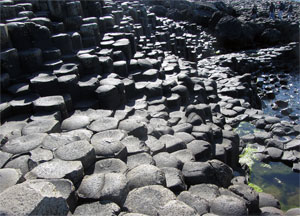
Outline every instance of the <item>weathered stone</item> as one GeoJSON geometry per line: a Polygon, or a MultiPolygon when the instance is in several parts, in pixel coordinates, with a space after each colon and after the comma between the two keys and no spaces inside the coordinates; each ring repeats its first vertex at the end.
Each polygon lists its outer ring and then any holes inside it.
{"type": "Polygon", "coordinates": [[[27,215],[31,214],[38,215],[65,215],[69,212],[69,208],[66,201],[59,191],[57,191],[55,187],[52,183],[48,182],[38,181],[39,182],[31,181],[26,181],[26,182],[11,187],[1,193],[0,204],[1,211],[3,214],[14,215],[27,215]]]}
{"type": "Polygon", "coordinates": [[[215,214],[218,215],[224,215],[228,214],[229,211],[230,213],[230,215],[236,215],[234,216],[242,215],[246,215],[248,214],[247,209],[245,202],[241,199],[236,198],[236,197],[224,195],[222,195],[218,197],[211,202],[211,207],[210,212],[215,214]]]}
{"type": "Polygon", "coordinates": [[[2,148],[3,151],[13,154],[19,154],[28,152],[36,148],[41,145],[47,134],[43,133],[36,133],[34,134],[23,136],[9,140],[2,148]]]}
{"type": "Polygon", "coordinates": [[[128,185],[130,190],[141,187],[151,185],[161,185],[166,186],[166,179],[163,171],[156,167],[152,165],[143,164],[143,165],[138,166],[129,171],[127,175],[128,181],[128,185]]]}
{"type": "Polygon", "coordinates": [[[60,147],[55,151],[55,155],[59,158],[66,161],[81,161],[84,168],[85,169],[89,168],[95,162],[96,158],[95,151],[93,147],[88,141],[80,140],[81,141],[72,142],[67,144],[60,147]]]}
{"type": "Polygon", "coordinates": [[[197,216],[200,214],[197,214],[196,210],[183,202],[176,200],[172,200],[165,204],[159,212],[160,215],[164,215],[169,216],[176,214],[180,215],[193,216],[197,216]]]}
{"type": "Polygon", "coordinates": [[[199,215],[203,215],[209,212],[209,203],[207,200],[200,197],[187,191],[183,191],[178,195],[177,199],[185,203],[191,207],[192,207],[196,210],[199,215]]]}
{"type": "Polygon", "coordinates": [[[137,188],[129,192],[129,193],[124,204],[124,208],[126,208],[129,212],[133,212],[140,213],[153,216],[158,214],[160,209],[167,203],[172,200],[176,200],[176,196],[168,189],[160,185],[150,185],[152,186],[147,186],[139,188],[137,188]]]}
{"type": "Polygon", "coordinates": [[[73,215],[88,215],[107,216],[114,216],[119,215],[120,211],[121,211],[120,207],[116,204],[112,202],[102,201],[99,202],[94,202],[77,206],[77,207],[74,212],[73,215]]]}
{"type": "Polygon", "coordinates": [[[83,177],[83,167],[81,162],[79,161],[64,161],[60,160],[56,159],[58,160],[53,160],[48,162],[42,163],[25,175],[25,178],[29,180],[30,179],[40,179],[38,178],[46,179],[50,179],[65,178],[70,180],[75,184],[77,184],[83,177]]]}

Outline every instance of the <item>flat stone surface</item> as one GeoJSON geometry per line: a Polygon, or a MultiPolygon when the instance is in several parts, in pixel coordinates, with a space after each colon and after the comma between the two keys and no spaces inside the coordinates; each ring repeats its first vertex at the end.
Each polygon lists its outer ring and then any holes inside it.
{"type": "Polygon", "coordinates": [[[166,179],[163,171],[156,167],[152,165],[144,164],[141,165],[136,167],[129,171],[127,175],[129,189],[131,190],[135,188],[151,185],[161,185],[166,186],[166,179]]]}
{"type": "Polygon", "coordinates": [[[88,116],[80,115],[74,115],[66,119],[62,122],[61,129],[64,131],[69,131],[77,129],[84,128],[90,123],[90,118],[88,116]]]}
{"type": "Polygon", "coordinates": [[[49,162],[42,163],[25,175],[25,178],[29,180],[30,179],[54,179],[65,178],[70,180],[75,184],[79,182],[83,177],[84,173],[83,172],[83,167],[81,162],[79,161],[64,161],[56,159],[49,162]]]}
{"type": "Polygon", "coordinates": [[[8,153],[15,154],[19,154],[28,152],[36,148],[41,145],[47,134],[43,133],[34,133],[36,134],[32,134],[24,136],[23,136],[9,140],[2,148],[2,150],[8,153]]]}
{"type": "Polygon", "coordinates": [[[88,127],[91,130],[95,132],[100,132],[108,130],[117,129],[119,122],[119,120],[115,118],[111,117],[103,117],[101,118],[100,118],[91,123],[88,127]]]}
{"type": "Polygon", "coordinates": [[[93,147],[88,141],[81,140],[79,141],[75,141],[60,147],[55,151],[55,155],[59,158],[66,161],[81,161],[84,168],[86,169],[95,163],[96,157],[95,151],[93,147]]]}
{"type": "Polygon", "coordinates": [[[9,215],[27,215],[31,214],[36,215],[65,215],[69,212],[69,208],[66,201],[62,196],[60,192],[56,190],[55,186],[49,182],[36,182],[26,181],[26,182],[11,187],[1,193],[0,200],[0,207],[1,211],[9,215]]]}
{"type": "Polygon", "coordinates": [[[137,188],[129,192],[129,193],[124,204],[124,207],[128,209],[129,213],[130,212],[140,213],[152,216],[158,215],[160,209],[171,200],[176,200],[176,197],[173,192],[160,185],[150,185],[152,186],[147,186],[139,188],[137,188]]]}

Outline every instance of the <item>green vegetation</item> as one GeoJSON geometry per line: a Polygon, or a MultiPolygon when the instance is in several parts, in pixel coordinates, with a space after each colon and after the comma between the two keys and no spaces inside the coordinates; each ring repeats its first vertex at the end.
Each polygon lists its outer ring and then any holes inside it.
{"type": "Polygon", "coordinates": [[[241,165],[246,164],[249,168],[251,173],[252,169],[252,168],[256,159],[254,153],[256,152],[256,148],[253,147],[249,145],[245,148],[244,149],[242,153],[239,157],[240,157],[239,162],[241,165]]]}
{"type": "Polygon", "coordinates": [[[256,192],[263,192],[263,189],[257,185],[253,183],[248,183],[249,186],[253,188],[256,192]]]}

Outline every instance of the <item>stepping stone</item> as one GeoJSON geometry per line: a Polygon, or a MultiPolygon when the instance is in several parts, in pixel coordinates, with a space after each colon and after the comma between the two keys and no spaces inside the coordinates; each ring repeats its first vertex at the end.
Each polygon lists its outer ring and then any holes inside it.
{"type": "Polygon", "coordinates": [[[174,136],[167,134],[160,137],[159,141],[165,144],[167,152],[171,153],[182,149],[186,149],[186,145],[184,143],[181,139],[177,138],[174,136]]]}
{"type": "Polygon", "coordinates": [[[60,49],[62,54],[68,54],[72,53],[72,48],[73,50],[71,38],[70,35],[69,35],[65,33],[62,33],[58,34],[52,35],[51,39],[55,47],[60,49]]]}
{"type": "Polygon", "coordinates": [[[273,207],[280,209],[280,204],[278,200],[272,195],[267,193],[261,192],[257,195],[259,195],[259,208],[266,207],[270,206],[273,207]]]}
{"type": "Polygon", "coordinates": [[[212,155],[212,151],[211,144],[205,141],[199,140],[195,140],[187,144],[187,149],[189,149],[192,153],[194,156],[196,161],[203,161],[203,162],[208,160],[211,159],[212,155]]]}
{"type": "Polygon", "coordinates": [[[25,175],[25,179],[29,180],[32,179],[56,179],[63,178],[71,180],[73,183],[75,185],[81,181],[84,175],[82,162],[78,161],[64,161],[56,159],[51,161],[43,163],[42,163],[25,175]]]}
{"type": "Polygon", "coordinates": [[[144,139],[145,140],[147,136],[147,130],[146,126],[142,123],[138,121],[136,121],[132,119],[128,119],[121,121],[118,128],[125,131],[130,135],[134,136],[142,140],[144,139]]]}
{"type": "Polygon", "coordinates": [[[266,215],[284,215],[284,212],[281,210],[277,208],[273,207],[262,207],[261,209],[260,207],[261,214],[266,215]]]}
{"type": "Polygon", "coordinates": [[[90,120],[88,116],[82,115],[72,115],[72,116],[66,119],[62,122],[61,129],[64,131],[70,131],[78,129],[84,128],[90,124],[90,120]]]}
{"type": "Polygon", "coordinates": [[[189,190],[189,192],[193,195],[198,197],[199,198],[207,200],[209,202],[213,201],[216,198],[221,195],[219,190],[217,186],[213,184],[198,184],[196,185],[192,185],[189,190]]]}
{"type": "Polygon", "coordinates": [[[51,150],[53,151],[58,148],[72,142],[80,140],[80,137],[76,136],[73,136],[70,134],[52,133],[53,134],[48,134],[45,138],[42,143],[42,147],[45,149],[51,150]]]}
{"type": "Polygon", "coordinates": [[[172,153],[170,154],[174,156],[183,163],[191,162],[195,161],[195,158],[191,150],[187,149],[182,149],[184,150],[179,150],[172,153]]]}
{"type": "Polygon", "coordinates": [[[125,200],[128,193],[128,185],[127,181],[126,176],[120,173],[108,173],[106,174],[100,173],[98,174],[88,175],[84,177],[78,189],[78,196],[83,199],[108,200],[116,203],[121,206],[122,206],[125,200]]]}
{"type": "Polygon", "coordinates": [[[128,136],[121,141],[121,142],[126,148],[129,156],[130,155],[131,155],[144,152],[150,152],[150,150],[146,144],[144,143],[146,142],[141,141],[137,138],[133,136],[128,136]]]}
{"type": "Polygon", "coordinates": [[[121,211],[120,207],[116,204],[112,202],[108,202],[104,201],[105,202],[95,202],[84,204],[77,206],[77,207],[74,212],[73,215],[83,215],[81,216],[88,215],[99,215],[103,216],[108,215],[119,215],[120,211],[121,211]]]}
{"type": "Polygon", "coordinates": [[[100,132],[108,130],[116,129],[118,127],[119,121],[118,119],[111,117],[101,117],[103,118],[99,118],[93,122],[88,126],[88,130],[89,129],[95,132],[100,132]]]}
{"type": "Polygon", "coordinates": [[[174,156],[167,152],[162,152],[153,156],[154,161],[155,159],[156,166],[160,168],[167,167],[171,167],[176,168],[180,170],[181,170],[183,165],[181,161],[174,156]]]}
{"type": "Polygon", "coordinates": [[[193,128],[193,125],[189,123],[180,123],[182,124],[178,124],[172,127],[176,133],[181,132],[191,133],[193,128]]]}
{"type": "Polygon", "coordinates": [[[29,94],[27,95],[26,95],[15,98],[9,102],[11,106],[11,111],[12,109],[13,114],[18,115],[16,114],[31,113],[33,112],[33,102],[40,97],[36,94],[29,94]]]}
{"type": "Polygon", "coordinates": [[[119,141],[121,140],[125,137],[126,133],[125,133],[120,130],[109,130],[107,131],[99,132],[92,137],[91,142],[95,150],[96,156],[98,158],[104,158],[102,159],[111,158],[118,158],[124,161],[126,161],[127,155],[127,151],[126,147],[119,141]]]}
{"type": "Polygon", "coordinates": [[[5,164],[4,168],[8,168],[19,169],[21,172],[23,176],[29,171],[29,166],[28,164],[30,157],[29,155],[23,155],[12,158],[5,164]]]}
{"type": "Polygon", "coordinates": [[[130,170],[140,165],[145,164],[151,165],[155,165],[155,162],[151,155],[147,153],[137,153],[139,154],[134,154],[127,157],[127,165],[129,169],[130,170]]]}
{"type": "Polygon", "coordinates": [[[67,63],[69,64],[63,64],[60,68],[60,69],[52,71],[54,72],[52,73],[58,77],[68,75],[79,75],[79,70],[77,64],[71,63],[67,63]]]}
{"type": "Polygon", "coordinates": [[[259,211],[259,195],[254,189],[247,185],[240,185],[236,184],[229,187],[228,189],[244,199],[246,201],[246,205],[249,211],[249,213],[258,213],[259,211]]]}
{"type": "Polygon", "coordinates": [[[22,174],[20,170],[18,169],[7,168],[3,168],[1,169],[0,170],[0,179],[1,183],[0,186],[0,193],[1,193],[8,188],[22,181],[22,177],[21,179],[22,174]]]}
{"type": "Polygon", "coordinates": [[[63,118],[67,118],[68,117],[68,113],[66,105],[63,97],[61,96],[48,96],[46,97],[42,97],[38,99],[33,102],[34,108],[37,111],[60,111],[62,115],[63,118]]]}
{"type": "Polygon", "coordinates": [[[209,207],[210,209],[209,203],[207,200],[189,192],[190,191],[182,191],[177,197],[178,200],[183,202],[185,203],[196,210],[199,215],[204,215],[209,212],[209,207]]]}
{"type": "Polygon", "coordinates": [[[143,214],[148,215],[157,215],[159,214],[159,210],[167,203],[172,200],[176,200],[176,197],[173,192],[160,185],[150,185],[152,186],[147,186],[139,188],[137,188],[129,192],[129,193],[124,204],[124,208],[128,209],[129,212],[134,212],[143,214]]]}
{"type": "Polygon", "coordinates": [[[18,83],[13,85],[9,87],[8,88],[7,90],[11,95],[16,96],[23,96],[30,93],[30,88],[28,83],[18,83]]]}
{"type": "Polygon", "coordinates": [[[126,57],[127,60],[130,60],[132,58],[132,54],[130,42],[128,39],[122,38],[124,39],[120,39],[116,41],[113,45],[113,47],[112,45],[114,51],[119,50],[123,52],[126,57]]]}
{"type": "Polygon", "coordinates": [[[196,210],[183,202],[176,200],[172,200],[170,201],[162,207],[163,208],[159,211],[160,215],[163,215],[170,216],[178,214],[179,215],[193,216],[197,216],[198,215],[196,210]]]}
{"type": "Polygon", "coordinates": [[[67,161],[81,161],[83,166],[85,170],[95,163],[96,158],[95,151],[93,147],[88,141],[80,140],[81,141],[77,141],[69,143],[58,148],[55,152],[55,154],[59,159],[67,161]]]}
{"type": "Polygon", "coordinates": [[[150,148],[150,151],[152,155],[155,155],[161,152],[165,152],[165,144],[164,144],[156,139],[154,136],[148,135],[148,139],[145,141],[146,145],[150,148]]]}
{"type": "Polygon", "coordinates": [[[167,188],[168,188],[175,193],[177,193],[183,191],[187,189],[187,187],[184,181],[184,178],[181,171],[176,168],[168,167],[164,167],[160,169],[164,172],[166,180],[166,184],[167,188]]]}
{"type": "Polygon", "coordinates": [[[52,160],[54,157],[52,151],[45,149],[41,148],[43,147],[38,147],[31,151],[30,150],[30,155],[31,155],[29,160],[28,163],[29,168],[32,169],[38,165],[39,164],[48,161],[52,160]]]}
{"type": "Polygon", "coordinates": [[[217,215],[224,215],[228,214],[229,211],[231,213],[229,214],[235,216],[242,215],[247,215],[247,208],[245,202],[241,199],[236,198],[236,197],[224,195],[221,195],[212,201],[210,205],[210,207],[211,205],[210,212],[217,215]]]}
{"type": "Polygon", "coordinates": [[[128,171],[128,166],[122,160],[114,158],[109,158],[111,159],[105,159],[98,161],[95,163],[94,174],[101,173],[105,174],[108,173],[117,173],[126,174],[128,171]]]}
{"type": "Polygon", "coordinates": [[[120,96],[117,87],[113,85],[102,85],[95,90],[97,91],[95,91],[98,96],[100,107],[104,109],[114,110],[118,108],[121,104],[120,103],[120,96]]]}
{"type": "Polygon", "coordinates": [[[181,104],[181,96],[179,94],[173,93],[168,97],[167,98],[167,107],[170,108],[179,107],[181,104]]]}
{"type": "Polygon", "coordinates": [[[27,124],[22,130],[22,134],[24,135],[28,135],[38,133],[57,133],[61,131],[61,126],[58,120],[38,120],[37,121],[33,121],[27,124]]]}
{"type": "Polygon", "coordinates": [[[19,137],[12,139],[9,140],[2,148],[3,151],[8,153],[15,154],[19,154],[26,153],[36,148],[41,145],[47,134],[43,133],[34,133],[36,134],[32,134],[19,137]]]}
{"type": "Polygon", "coordinates": [[[42,215],[66,215],[69,211],[68,205],[66,201],[62,195],[51,182],[37,182],[27,181],[25,182],[11,187],[1,193],[0,202],[0,206],[1,210],[7,214],[12,215],[20,215],[24,214],[29,215],[29,214],[42,215]]]}

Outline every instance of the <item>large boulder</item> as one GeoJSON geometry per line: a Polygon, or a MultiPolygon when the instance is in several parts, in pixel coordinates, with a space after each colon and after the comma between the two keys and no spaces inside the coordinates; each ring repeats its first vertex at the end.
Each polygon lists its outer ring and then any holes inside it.
{"type": "Polygon", "coordinates": [[[238,43],[242,34],[242,24],[238,19],[231,16],[226,16],[221,18],[216,26],[215,31],[216,29],[216,37],[218,42],[224,46],[229,48],[233,48],[237,45],[239,45],[238,43]]]}

